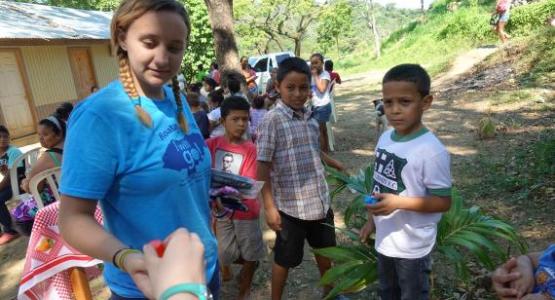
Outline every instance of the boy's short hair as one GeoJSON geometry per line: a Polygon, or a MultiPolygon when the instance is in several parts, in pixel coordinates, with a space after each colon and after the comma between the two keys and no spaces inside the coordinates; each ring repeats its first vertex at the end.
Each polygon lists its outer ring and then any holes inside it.
{"type": "Polygon", "coordinates": [[[327,71],[333,71],[334,67],[334,64],[332,60],[330,59],[324,62],[324,69],[327,71]]]}
{"type": "Polygon", "coordinates": [[[310,69],[307,64],[303,59],[296,57],[291,57],[282,61],[279,66],[277,76],[276,78],[278,82],[282,82],[288,73],[295,72],[305,74],[308,78],[309,82],[311,78],[311,73],[310,69]]]}
{"type": "Polygon", "coordinates": [[[264,95],[259,95],[255,97],[254,98],[252,101],[252,107],[256,109],[261,109],[264,107],[266,96],[264,95]]]}
{"type": "Polygon", "coordinates": [[[6,126],[2,125],[0,125],[0,133],[4,133],[8,135],[9,137],[10,135],[9,131],[6,126]]]}
{"type": "Polygon", "coordinates": [[[234,70],[226,70],[228,71],[224,71],[221,75],[221,85],[223,88],[227,88],[232,94],[237,93],[241,91],[241,86],[244,85],[246,86],[246,79],[243,74],[234,70]]]}
{"type": "Polygon", "coordinates": [[[400,81],[411,82],[415,84],[419,93],[424,97],[430,94],[431,82],[430,77],[427,72],[424,68],[417,64],[401,64],[394,67],[387,72],[384,76],[382,83],[382,85],[388,82],[395,81],[400,81]]]}
{"type": "Polygon", "coordinates": [[[192,93],[188,93],[186,98],[189,105],[193,107],[201,106],[200,105],[199,95],[198,93],[190,92],[192,93]]]}
{"type": "Polygon", "coordinates": [[[217,83],[213,78],[209,77],[205,77],[203,81],[205,83],[211,87],[213,89],[215,89],[217,87],[217,83]]]}
{"type": "Polygon", "coordinates": [[[208,96],[209,101],[218,105],[218,107],[221,105],[224,100],[223,91],[222,89],[218,89],[209,93],[208,96]]]}
{"type": "Polygon", "coordinates": [[[196,93],[200,93],[200,92],[202,85],[201,83],[191,83],[193,84],[189,84],[188,87],[190,91],[196,93]]]}
{"type": "Polygon", "coordinates": [[[237,110],[250,112],[250,105],[246,99],[242,97],[238,96],[230,96],[225,99],[222,103],[222,104],[220,108],[221,112],[221,116],[222,118],[226,118],[232,110],[237,110]]]}

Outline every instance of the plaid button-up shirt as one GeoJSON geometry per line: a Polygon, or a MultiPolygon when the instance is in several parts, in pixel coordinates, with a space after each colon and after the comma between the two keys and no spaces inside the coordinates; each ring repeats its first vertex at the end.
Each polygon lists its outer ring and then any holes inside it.
{"type": "Polygon", "coordinates": [[[320,157],[319,136],[319,126],[316,120],[312,118],[310,111],[296,112],[280,101],[273,110],[267,113],[259,127],[259,134],[257,142],[257,160],[263,162],[272,162],[271,182],[274,200],[278,210],[296,218],[306,220],[319,220],[325,218],[326,214],[329,209],[329,192],[325,177],[325,171],[320,157]]]}

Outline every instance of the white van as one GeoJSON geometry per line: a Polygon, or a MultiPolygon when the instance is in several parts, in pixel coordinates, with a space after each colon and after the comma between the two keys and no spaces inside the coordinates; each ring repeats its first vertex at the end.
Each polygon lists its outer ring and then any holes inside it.
{"type": "Polygon", "coordinates": [[[296,56],[291,52],[281,52],[277,53],[271,53],[259,56],[249,57],[248,62],[256,72],[257,76],[256,82],[258,86],[259,93],[261,94],[265,93],[266,85],[267,82],[270,78],[270,70],[275,67],[278,67],[281,62],[287,58],[296,56]]]}

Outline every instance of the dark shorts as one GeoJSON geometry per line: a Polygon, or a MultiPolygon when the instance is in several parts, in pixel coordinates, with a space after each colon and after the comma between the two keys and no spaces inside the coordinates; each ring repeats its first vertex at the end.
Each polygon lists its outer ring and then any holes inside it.
{"type": "Polygon", "coordinates": [[[274,249],[274,262],[279,265],[286,268],[292,268],[301,264],[303,258],[304,240],[306,239],[312,248],[322,248],[336,246],[335,229],[327,225],[334,226],[334,216],[333,212],[330,208],[324,219],[311,221],[298,219],[288,215],[280,211],[282,231],[277,232],[277,236],[274,249]]]}
{"type": "Polygon", "coordinates": [[[414,259],[394,258],[378,254],[379,293],[382,300],[426,300],[430,298],[429,293],[430,290],[429,277],[431,270],[431,258],[429,254],[421,258],[414,259]]]}
{"type": "Polygon", "coordinates": [[[332,111],[331,102],[327,104],[322,106],[313,106],[312,109],[312,114],[313,118],[317,120],[320,123],[325,123],[330,121],[330,119],[332,111]]]}

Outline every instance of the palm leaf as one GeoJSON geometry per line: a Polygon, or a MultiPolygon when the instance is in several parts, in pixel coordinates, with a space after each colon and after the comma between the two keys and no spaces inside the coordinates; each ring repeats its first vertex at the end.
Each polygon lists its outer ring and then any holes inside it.
{"type": "Polygon", "coordinates": [[[491,271],[500,261],[507,259],[507,255],[497,241],[502,240],[512,245],[516,245],[521,252],[526,252],[526,246],[521,237],[519,237],[514,228],[510,225],[501,220],[483,214],[478,207],[472,207],[467,209],[463,208],[461,197],[454,191],[452,198],[452,205],[450,210],[444,214],[438,225],[437,248],[445,257],[455,265],[458,274],[465,274],[467,270],[462,269],[462,263],[465,259],[465,253],[475,257],[480,264],[491,271]]]}

